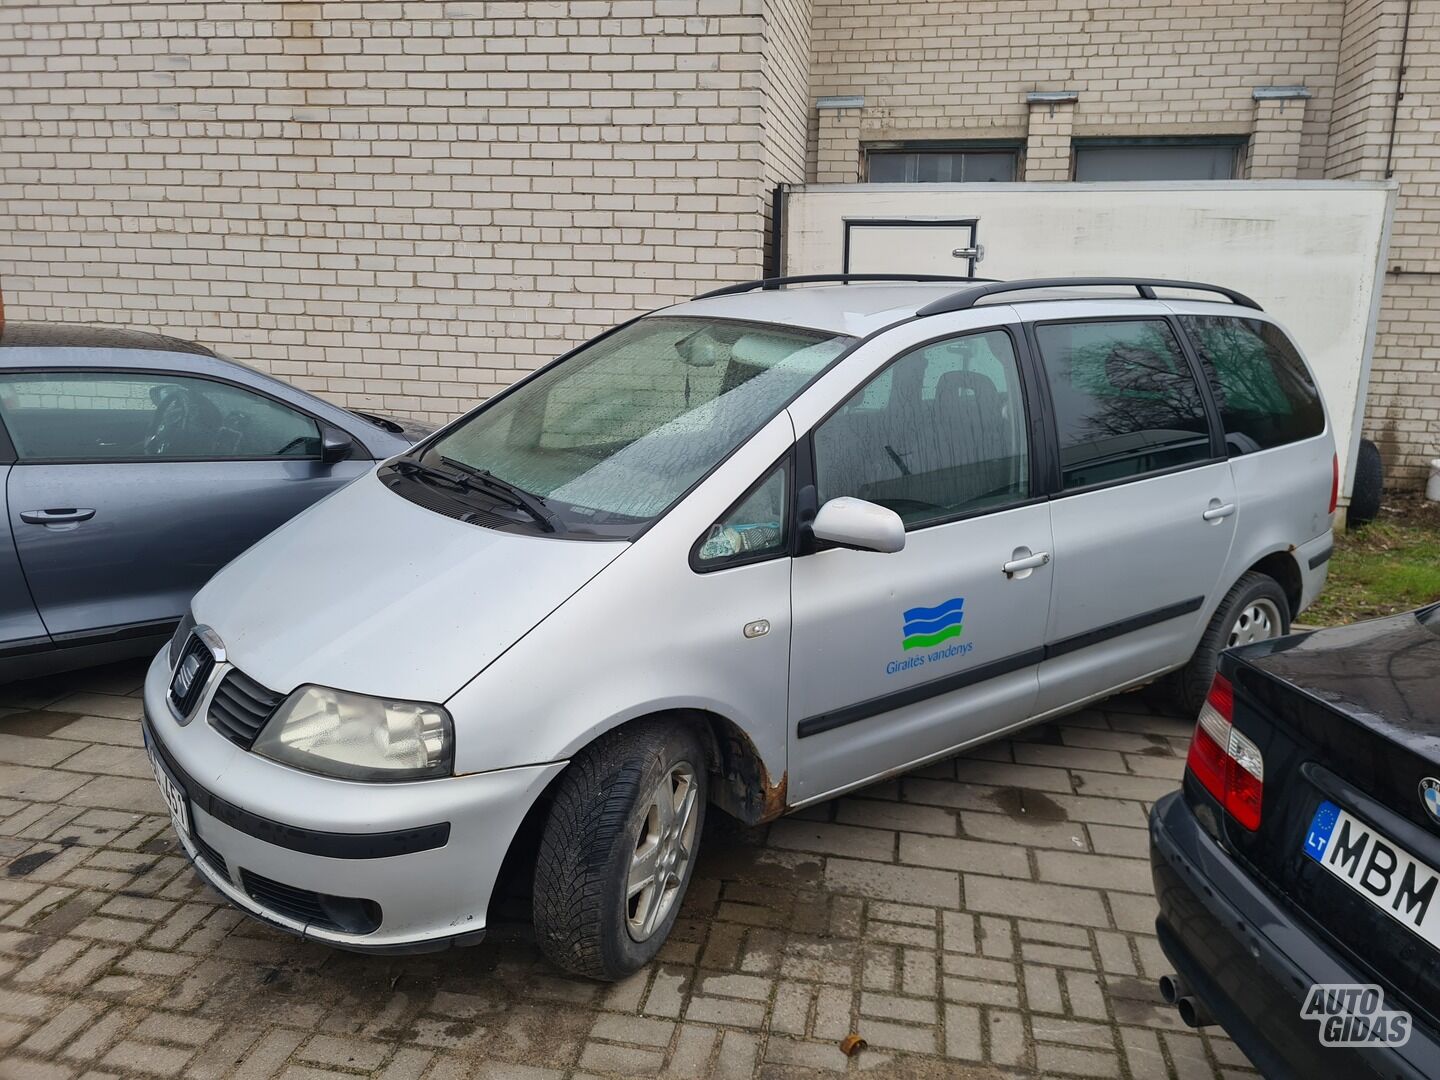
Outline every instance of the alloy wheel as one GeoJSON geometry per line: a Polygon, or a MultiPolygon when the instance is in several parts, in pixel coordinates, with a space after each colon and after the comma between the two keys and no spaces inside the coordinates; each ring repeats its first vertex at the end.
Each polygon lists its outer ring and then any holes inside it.
{"type": "Polygon", "coordinates": [[[688,762],[681,761],[670,767],[650,794],[645,805],[645,814],[630,863],[627,884],[626,922],[629,935],[639,943],[650,938],[669,913],[679,895],[695,845],[697,784],[694,769],[688,762]]]}

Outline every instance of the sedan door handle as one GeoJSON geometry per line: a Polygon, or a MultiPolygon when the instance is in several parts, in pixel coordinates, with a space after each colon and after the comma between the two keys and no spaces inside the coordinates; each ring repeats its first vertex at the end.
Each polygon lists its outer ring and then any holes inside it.
{"type": "Polygon", "coordinates": [[[1231,503],[1220,505],[1213,505],[1202,513],[1203,520],[1214,522],[1230,516],[1236,512],[1236,504],[1231,503]]]}
{"type": "Polygon", "coordinates": [[[44,525],[82,522],[93,518],[96,512],[94,508],[59,508],[53,509],[26,511],[20,513],[21,520],[26,523],[44,525]]]}
{"type": "Polygon", "coordinates": [[[1050,552],[1038,552],[1014,559],[1002,565],[1002,570],[1007,577],[1013,577],[1017,575],[1025,576],[1030,571],[1048,564],[1050,557],[1050,552]]]}

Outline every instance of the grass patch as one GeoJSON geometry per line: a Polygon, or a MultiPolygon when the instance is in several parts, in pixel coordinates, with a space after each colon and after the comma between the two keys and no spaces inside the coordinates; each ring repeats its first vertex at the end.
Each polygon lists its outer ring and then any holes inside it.
{"type": "Polygon", "coordinates": [[[1337,625],[1399,612],[1440,600],[1440,505],[1415,498],[1388,500],[1376,522],[1355,531],[1337,535],[1326,588],[1315,604],[1302,615],[1301,622],[1311,625],[1337,625]]]}

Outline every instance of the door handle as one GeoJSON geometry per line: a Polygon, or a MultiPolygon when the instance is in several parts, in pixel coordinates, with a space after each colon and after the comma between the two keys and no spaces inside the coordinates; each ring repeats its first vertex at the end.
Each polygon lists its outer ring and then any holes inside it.
{"type": "Polygon", "coordinates": [[[1211,505],[1208,509],[1203,512],[1202,516],[1204,520],[1212,522],[1218,521],[1230,516],[1236,512],[1236,504],[1230,503],[1221,505],[1211,505]]]}
{"type": "Polygon", "coordinates": [[[52,509],[25,511],[20,512],[21,520],[26,523],[44,525],[82,522],[93,518],[96,512],[94,508],[59,508],[52,509]]]}
{"type": "Polygon", "coordinates": [[[1028,576],[1028,572],[1045,565],[1050,561],[1050,552],[1039,552],[1012,559],[1012,560],[1002,565],[1002,571],[1008,577],[1013,578],[1017,575],[1028,576]]]}

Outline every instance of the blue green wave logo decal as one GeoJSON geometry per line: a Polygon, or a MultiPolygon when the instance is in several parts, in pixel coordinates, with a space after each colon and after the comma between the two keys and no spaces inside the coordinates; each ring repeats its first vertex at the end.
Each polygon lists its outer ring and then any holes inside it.
{"type": "Polygon", "coordinates": [[[964,597],[955,597],[932,608],[918,607],[906,610],[903,614],[903,649],[929,648],[963,633],[964,597]]]}

